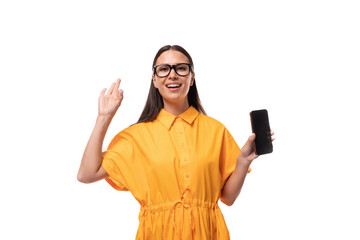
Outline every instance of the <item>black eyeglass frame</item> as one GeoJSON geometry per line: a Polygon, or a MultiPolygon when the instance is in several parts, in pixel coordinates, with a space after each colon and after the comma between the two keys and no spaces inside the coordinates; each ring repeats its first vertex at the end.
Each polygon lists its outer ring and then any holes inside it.
{"type": "Polygon", "coordinates": [[[187,76],[191,73],[190,72],[193,72],[192,65],[189,63],[180,63],[173,65],[167,64],[163,64],[155,65],[153,68],[154,75],[156,75],[156,76],[161,78],[166,77],[170,74],[171,70],[174,69],[175,73],[180,76],[187,76]],[[170,68],[170,70],[166,76],[158,76],[156,72],[156,68],[160,66],[169,66],[170,68]],[[182,64],[188,65],[190,70],[189,73],[185,75],[182,75],[177,72],[176,67],[179,65],[184,65],[182,64]]]}

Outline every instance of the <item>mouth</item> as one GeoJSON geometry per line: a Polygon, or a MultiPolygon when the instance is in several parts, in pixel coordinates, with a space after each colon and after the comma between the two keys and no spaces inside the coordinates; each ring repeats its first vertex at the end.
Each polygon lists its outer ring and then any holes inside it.
{"type": "Polygon", "coordinates": [[[177,84],[171,83],[173,84],[167,84],[166,87],[170,90],[175,90],[181,87],[183,85],[181,84],[177,84]]]}

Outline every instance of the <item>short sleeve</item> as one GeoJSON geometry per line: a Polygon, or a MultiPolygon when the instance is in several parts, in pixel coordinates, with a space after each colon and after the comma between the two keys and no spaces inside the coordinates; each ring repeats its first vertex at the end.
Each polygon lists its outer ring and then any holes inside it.
{"type": "MultiPolygon", "coordinates": [[[[220,162],[221,184],[221,190],[225,184],[227,180],[234,171],[236,166],[237,158],[240,152],[240,149],[233,137],[228,130],[225,127],[224,131],[220,155],[220,162]]],[[[249,168],[248,172],[250,172],[252,168],[249,168]]]]}
{"type": "Polygon", "coordinates": [[[103,153],[102,166],[105,170],[109,176],[109,177],[105,179],[113,188],[119,191],[129,191],[129,184],[131,181],[131,175],[128,174],[131,172],[131,163],[133,159],[133,143],[131,139],[127,136],[121,132],[115,136],[110,143],[106,151],[103,153]]]}

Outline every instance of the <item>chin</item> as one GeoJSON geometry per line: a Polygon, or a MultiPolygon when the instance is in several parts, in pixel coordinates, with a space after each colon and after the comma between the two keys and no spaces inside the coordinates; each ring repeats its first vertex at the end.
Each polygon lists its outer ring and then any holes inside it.
{"type": "Polygon", "coordinates": [[[174,97],[176,96],[172,97],[167,96],[167,97],[164,98],[163,96],[164,101],[171,103],[177,103],[184,102],[187,98],[182,96],[174,97]]]}

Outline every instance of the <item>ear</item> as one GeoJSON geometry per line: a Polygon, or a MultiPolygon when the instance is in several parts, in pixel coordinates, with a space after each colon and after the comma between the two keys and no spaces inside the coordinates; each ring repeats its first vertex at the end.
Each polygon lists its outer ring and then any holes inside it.
{"type": "Polygon", "coordinates": [[[156,80],[154,75],[152,75],[152,80],[155,88],[158,88],[156,80]]]}
{"type": "Polygon", "coordinates": [[[191,79],[190,86],[193,86],[195,79],[195,73],[193,73],[191,79]]]}

